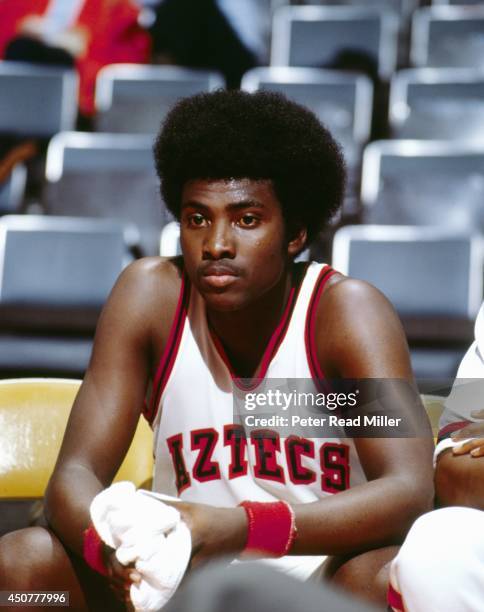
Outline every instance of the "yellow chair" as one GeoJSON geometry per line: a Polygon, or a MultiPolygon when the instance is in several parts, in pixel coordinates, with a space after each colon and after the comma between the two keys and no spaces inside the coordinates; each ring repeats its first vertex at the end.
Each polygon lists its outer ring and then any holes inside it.
{"type": "MultiPolygon", "coordinates": [[[[0,381],[0,499],[30,499],[42,497],[53,469],[58,453],[70,411],[81,382],[77,380],[40,378],[38,379],[11,379],[0,381]]],[[[114,480],[130,480],[140,487],[151,479],[153,468],[152,445],[152,433],[145,420],[141,418],[128,453],[114,480]]]]}
{"type": "Polygon", "coordinates": [[[446,398],[440,396],[428,394],[421,394],[421,398],[425,408],[431,424],[434,438],[435,442],[437,439],[439,428],[439,420],[444,408],[444,403],[446,398]]]}

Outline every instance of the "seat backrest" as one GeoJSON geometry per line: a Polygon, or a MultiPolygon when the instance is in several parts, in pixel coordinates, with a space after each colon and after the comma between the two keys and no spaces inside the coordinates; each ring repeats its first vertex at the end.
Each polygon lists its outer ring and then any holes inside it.
{"type": "Polygon", "coordinates": [[[0,218],[0,307],[2,327],[29,328],[42,327],[71,330],[75,328],[92,331],[99,312],[119,274],[132,258],[128,251],[125,228],[120,222],[95,219],[85,219],[28,215],[8,215],[0,218]]]}
{"type": "Polygon", "coordinates": [[[105,134],[70,132],[58,134],[50,141],[47,153],[46,168],[47,183],[44,196],[44,206],[49,214],[111,218],[133,223],[139,228],[141,244],[145,254],[154,255],[158,253],[160,230],[170,217],[160,198],[159,183],[154,167],[152,148],[153,144],[152,137],[147,135],[105,134]]]}
{"type": "Polygon", "coordinates": [[[163,257],[173,257],[181,254],[180,235],[180,227],[178,222],[173,221],[165,225],[161,233],[159,254],[163,257]]]}
{"type": "Polygon", "coordinates": [[[448,231],[431,228],[392,226],[359,225],[343,227],[337,231],[334,238],[332,264],[339,271],[352,277],[368,281],[382,291],[394,305],[399,314],[407,317],[411,316],[474,319],[482,301],[483,246],[481,236],[460,236],[448,231]]]}
{"type": "MultiPolygon", "coordinates": [[[[12,379],[0,381],[0,499],[22,499],[42,497],[55,464],[70,410],[80,385],[79,380],[47,379],[12,379]]],[[[140,419],[134,439],[122,465],[117,473],[116,480],[131,480],[138,486],[151,478],[153,465],[152,454],[152,433],[144,419],[140,419]]]]}
{"type": "Polygon", "coordinates": [[[318,5],[328,5],[362,7],[369,8],[367,7],[389,10],[389,9],[401,17],[407,17],[418,5],[418,0],[329,0],[304,0],[301,4],[318,5]]]}
{"type": "Polygon", "coordinates": [[[20,212],[20,210],[24,196],[27,176],[27,172],[26,167],[22,164],[16,164],[10,174],[6,181],[0,184],[0,215],[3,214],[20,212]]]}
{"type": "Polygon", "coordinates": [[[181,98],[203,92],[207,92],[224,87],[224,78],[214,71],[193,70],[175,66],[150,66],[135,64],[114,64],[104,67],[98,74],[96,84],[96,105],[97,111],[96,126],[98,131],[122,133],[146,133],[154,135],[158,132],[161,123],[172,106],[181,98]]]}
{"type": "Polygon", "coordinates": [[[484,73],[478,69],[452,68],[421,68],[402,70],[396,73],[391,81],[389,119],[393,137],[417,139],[453,139],[474,141],[482,141],[484,134],[484,73]]]}
{"type": "Polygon", "coordinates": [[[371,126],[373,91],[372,82],[366,75],[313,68],[279,67],[264,67],[250,70],[244,76],[241,83],[241,88],[247,91],[267,90],[282,93],[294,101],[307,107],[314,112],[321,122],[327,126],[338,141],[345,145],[366,143],[369,138],[371,126]]]}
{"type": "Polygon", "coordinates": [[[439,6],[425,7],[415,11],[412,20],[412,29],[410,54],[412,65],[417,66],[440,67],[484,67],[484,5],[467,7],[455,6],[439,6]]]}
{"type": "Polygon", "coordinates": [[[363,156],[361,195],[365,220],[371,223],[438,226],[466,232],[484,230],[484,147],[482,143],[459,141],[386,140],[373,142],[366,147],[363,156]]]}
{"type": "Polygon", "coordinates": [[[439,421],[444,408],[445,398],[437,395],[425,394],[421,394],[421,398],[425,408],[431,424],[433,436],[436,442],[438,436],[439,430],[439,421]]]}
{"type": "Polygon", "coordinates": [[[78,77],[74,71],[63,68],[41,66],[22,62],[2,61],[0,65],[0,132],[26,136],[48,137],[62,130],[69,130],[74,128],[77,115],[77,99],[78,77]]]}
{"type": "Polygon", "coordinates": [[[271,59],[271,66],[296,66],[358,69],[385,79],[390,77],[395,67],[397,52],[398,18],[394,13],[371,8],[347,6],[301,6],[297,7],[282,7],[274,14],[271,59]]]}

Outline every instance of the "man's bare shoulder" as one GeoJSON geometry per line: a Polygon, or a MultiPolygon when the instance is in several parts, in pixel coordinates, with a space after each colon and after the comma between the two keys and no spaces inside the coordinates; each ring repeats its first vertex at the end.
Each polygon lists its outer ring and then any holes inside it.
{"type": "Polygon", "coordinates": [[[157,329],[169,326],[175,311],[181,286],[182,270],[182,258],[167,259],[159,257],[146,257],[133,262],[125,268],[119,277],[108,300],[107,309],[115,312],[125,320],[129,320],[132,325],[139,325],[147,330],[155,324],[157,329]]]}
{"type": "Polygon", "coordinates": [[[320,360],[333,375],[338,376],[344,369],[348,372],[361,369],[361,376],[379,376],[398,375],[405,376],[410,375],[408,363],[408,351],[402,326],[393,306],[382,292],[367,282],[337,273],[331,278],[321,297],[318,307],[316,323],[316,341],[320,360]],[[392,347],[394,358],[388,361],[388,347],[392,347]]]}

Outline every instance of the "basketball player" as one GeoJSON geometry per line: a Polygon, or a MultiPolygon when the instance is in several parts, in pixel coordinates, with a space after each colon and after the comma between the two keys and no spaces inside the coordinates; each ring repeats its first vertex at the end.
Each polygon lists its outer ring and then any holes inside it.
{"type": "MultiPolygon", "coordinates": [[[[404,333],[392,307],[382,294],[366,283],[346,278],[322,264],[294,264],[294,259],[330,219],[342,200],[345,174],[342,156],[332,137],[310,112],[276,94],[220,91],[183,100],[172,110],[155,144],[155,158],[165,202],[181,223],[182,259],[147,258],[133,263],[121,274],[100,317],[90,364],[72,411],[58,461],[45,498],[49,529],[33,528],[10,534],[0,542],[0,589],[69,589],[72,604],[81,610],[87,606],[94,581],[97,606],[107,583],[121,596],[139,576],[130,568],[122,569],[111,553],[97,569],[107,576],[96,578],[81,560],[87,537],[95,538],[89,526],[89,506],[94,496],[109,485],[129,446],[143,405],[155,432],[155,490],[161,478],[160,466],[168,458],[181,502],[177,506],[192,536],[192,567],[221,555],[234,557],[261,551],[287,572],[305,578],[318,571],[326,555],[334,555],[331,571],[335,582],[368,599],[384,603],[388,577],[385,568],[414,519],[432,506],[432,438],[310,438],[280,435],[269,428],[246,436],[233,421],[232,390],[233,378],[400,379],[414,385],[404,333]]],[[[394,397],[404,413],[424,410],[404,398],[394,397]]]]}
{"type": "Polygon", "coordinates": [[[480,309],[475,324],[475,339],[461,362],[450,396],[446,399],[444,410],[439,423],[439,440],[434,452],[436,497],[440,505],[445,507],[422,516],[415,522],[390,569],[391,585],[389,600],[394,611],[424,612],[430,608],[445,612],[464,609],[470,612],[479,612],[484,607],[484,585],[482,579],[484,572],[484,422],[483,400],[484,390],[484,303],[480,309]],[[442,533],[458,533],[458,554],[442,537],[442,533]],[[434,563],[435,558],[439,559],[438,568],[434,563]]]}

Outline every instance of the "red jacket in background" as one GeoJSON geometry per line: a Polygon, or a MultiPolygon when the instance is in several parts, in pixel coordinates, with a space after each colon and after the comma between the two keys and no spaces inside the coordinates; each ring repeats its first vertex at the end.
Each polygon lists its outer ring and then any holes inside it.
{"type": "MultiPolygon", "coordinates": [[[[85,28],[89,34],[89,42],[85,54],[75,59],[80,78],[79,106],[83,114],[90,115],[94,113],[94,98],[96,75],[103,66],[113,63],[148,63],[150,56],[150,36],[138,24],[139,7],[131,0],[85,0],[79,16],[73,26],[85,28]]],[[[0,57],[3,57],[5,48],[9,41],[17,35],[20,22],[29,15],[44,15],[50,0],[0,0],[0,57]]]]}

